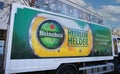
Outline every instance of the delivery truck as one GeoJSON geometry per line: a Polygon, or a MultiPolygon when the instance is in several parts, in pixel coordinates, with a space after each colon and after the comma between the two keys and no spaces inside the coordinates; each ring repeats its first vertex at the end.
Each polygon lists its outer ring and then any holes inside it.
{"type": "Polygon", "coordinates": [[[118,72],[120,67],[116,64],[120,63],[115,61],[117,61],[119,56],[118,49],[114,50],[115,40],[117,44],[119,42],[116,40],[120,40],[120,39],[115,38],[113,39],[111,34],[111,30],[105,26],[90,22],[71,17],[56,13],[43,10],[29,7],[17,4],[13,4],[12,6],[10,19],[10,23],[7,30],[6,40],[4,40],[0,41],[1,44],[3,48],[1,49],[0,50],[4,51],[3,56],[4,54],[4,61],[1,62],[4,64],[1,69],[6,73],[4,74],[17,73],[33,72],[38,71],[49,71],[48,74],[51,72],[55,72],[52,74],[77,74],[81,73],[88,74],[94,74],[105,73],[114,71],[114,67],[117,67],[115,68],[118,72]]]}

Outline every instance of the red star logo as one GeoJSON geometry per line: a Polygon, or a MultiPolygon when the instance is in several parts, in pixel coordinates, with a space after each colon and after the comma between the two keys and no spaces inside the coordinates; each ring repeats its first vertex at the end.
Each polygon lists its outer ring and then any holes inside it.
{"type": "Polygon", "coordinates": [[[51,30],[54,30],[55,27],[54,24],[51,24],[50,27],[51,30]]]}

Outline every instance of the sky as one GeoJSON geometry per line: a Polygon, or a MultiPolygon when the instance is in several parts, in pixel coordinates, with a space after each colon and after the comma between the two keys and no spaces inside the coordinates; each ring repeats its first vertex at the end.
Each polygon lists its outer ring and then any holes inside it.
{"type": "Polygon", "coordinates": [[[120,29],[120,0],[71,0],[73,1],[88,9],[92,11],[94,11],[101,15],[103,17],[104,25],[107,26],[112,29],[117,28],[119,27],[120,29]]]}

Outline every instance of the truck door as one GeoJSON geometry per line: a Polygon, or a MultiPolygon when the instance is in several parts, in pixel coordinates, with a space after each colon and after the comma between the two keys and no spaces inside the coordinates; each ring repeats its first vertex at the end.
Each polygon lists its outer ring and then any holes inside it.
{"type": "Polygon", "coordinates": [[[116,37],[118,38],[113,38],[114,50],[115,55],[119,55],[118,54],[120,51],[120,38],[116,37]]]}

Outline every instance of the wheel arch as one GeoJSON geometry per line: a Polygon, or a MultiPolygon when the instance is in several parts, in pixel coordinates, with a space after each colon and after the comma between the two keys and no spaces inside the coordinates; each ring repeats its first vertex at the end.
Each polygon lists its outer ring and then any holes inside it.
{"type": "Polygon", "coordinates": [[[69,67],[71,67],[76,70],[77,73],[75,74],[79,74],[79,72],[78,68],[76,64],[68,63],[64,63],[62,64],[57,68],[56,73],[56,74],[60,74],[57,72],[59,72],[63,69],[69,67]]]}

